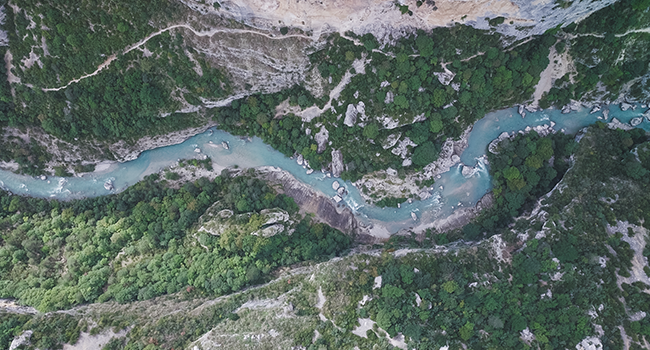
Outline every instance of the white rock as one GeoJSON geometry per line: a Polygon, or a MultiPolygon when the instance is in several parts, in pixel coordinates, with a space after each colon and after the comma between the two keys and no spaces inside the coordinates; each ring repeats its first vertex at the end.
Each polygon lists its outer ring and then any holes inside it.
{"type": "Polygon", "coordinates": [[[418,220],[416,219],[418,219],[416,214],[413,212],[410,213],[410,214],[413,220],[416,221],[418,220]]]}
{"type": "Polygon", "coordinates": [[[397,176],[398,173],[397,170],[391,168],[387,168],[386,171],[386,173],[390,176],[397,176]]]}
{"type": "Polygon", "coordinates": [[[519,105],[518,110],[518,114],[519,114],[523,117],[521,118],[525,118],[526,114],[524,107],[524,105],[519,105]]]}
{"type": "Polygon", "coordinates": [[[298,154],[297,158],[296,159],[297,164],[299,165],[303,165],[304,159],[303,155],[302,154],[298,154]]]}
{"type": "Polygon", "coordinates": [[[528,112],[533,113],[537,111],[537,110],[534,106],[530,105],[526,105],[528,106],[525,106],[525,108],[528,112]]]}
{"type": "Polygon", "coordinates": [[[347,194],[347,191],[345,187],[342,186],[337,189],[337,194],[342,197],[347,194]]]}
{"type": "Polygon", "coordinates": [[[620,105],[620,109],[623,111],[628,111],[626,110],[630,109],[634,110],[636,107],[635,105],[624,102],[621,102],[620,105]]]}
{"type": "Polygon", "coordinates": [[[637,117],[630,120],[630,125],[631,125],[635,127],[641,124],[643,120],[643,117],[637,117]]]}
{"type": "Polygon", "coordinates": [[[607,109],[605,110],[603,110],[603,116],[604,120],[607,120],[609,117],[609,110],[607,109]]]}
{"type": "Polygon", "coordinates": [[[329,132],[328,131],[324,126],[321,126],[321,128],[319,132],[315,134],[314,138],[316,142],[318,147],[317,149],[317,153],[320,154],[326,150],[328,143],[329,132]]]}
{"type": "Polygon", "coordinates": [[[403,167],[407,167],[412,165],[412,160],[409,156],[409,158],[404,159],[402,163],[402,165],[403,167]]]}
{"type": "Polygon", "coordinates": [[[467,178],[472,176],[475,172],[475,170],[473,167],[465,166],[467,165],[462,165],[462,168],[461,172],[463,176],[467,178]]]}
{"type": "Polygon", "coordinates": [[[336,203],[338,203],[342,201],[342,199],[338,194],[334,196],[333,199],[336,203]]]}
{"type": "Polygon", "coordinates": [[[647,118],[645,119],[649,121],[650,121],[650,109],[647,110],[647,111],[643,113],[643,117],[647,118]]]}
{"type": "Polygon", "coordinates": [[[601,110],[601,106],[599,105],[594,106],[591,110],[590,113],[591,114],[593,114],[599,112],[601,110]]]}
{"type": "Polygon", "coordinates": [[[435,72],[433,73],[438,79],[441,84],[445,85],[449,85],[454,78],[455,77],[455,73],[454,73],[449,70],[445,68],[445,72],[435,72]]]}
{"type": "Polygon", "coordinates": [[[201,149],[199,148],[195,148],[194,151],[196,153],[201,153],[201,149]]]}
{"type": "Polygon", "coordinates": [[[310,169],[307,170],[306,173],[308,175],[312,174],[314,171],[314,170],[310,168],[310,169]]]}
{"type": "Polygon", "coordinates": [[[22,345],[26,345],[29,344],[29,340],[34,332],[31,330],[27,330],[22,333],[17,337],[13,339],[9,347],[9,350],[13,350],[17,348],[22,345]]]}
{"type": "Polygon", "coordinates": [[[610,129],[615,129],[630,130],[634,128],[630,125],[625,123],[620,122],[617,118],[613,118],[611,122],[607,124],[610,129]]]}
{"type": "Polygon", "coordinates": [[[114,188],[114,186],[112,180],[108,179],[104,184],[104,188],[109,191],[113,190],[114,188]]]}
{"type": "Polygon", "coordinates": [[[355,125],[357,120],[358,111],[354,105],[355,104],[348,104],[345,116],[344,123],[346,126],[351,127],[355,125]]]}
{"type": "Polygon", "coordinates": [[[332,163],[331,167],[332,173],[334,177],[340,177],[341,174],[344,170],[343,158],[342,154],[340,150],[333,150],[331,154],[332,158],[332,163]]]}
{"type": "Polygon", "coordinates": [[[386,94],[386,96],[384,102],[385,104],[389,104],[393,102],[394,100],[394,95],[392,91],[388,91],[386,94]]]}
{"type": "Polygon", "coordinates": [[[382,148],[384,149],[388,149],[396,145],[399,140],[401,136],[401,133],[396,133],[398,134],[392,134],[388,136],[384,142],[382,142],[382,148]]]}
{"type": "Polygon", "coordinates": [[[229,149],[229,145],[228,142],[224,141],[222,141],[222,146],[225,147],[223,148],[227,150],[229,149]]]}

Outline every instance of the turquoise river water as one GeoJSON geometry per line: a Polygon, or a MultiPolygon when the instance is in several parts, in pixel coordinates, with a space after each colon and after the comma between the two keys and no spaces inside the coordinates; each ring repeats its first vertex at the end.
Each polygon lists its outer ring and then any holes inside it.
{"type": "MultiPolygon", "coordinates": [[[[390,233],[432,221],[450,214],[460,207],[472,206],[491,189],[491,179],[486,165],[481,158],[486,152],[486,146],[504,132],[516,132],[525,128],[554,123],[554,129],[573,134],[582,128],[602,119],[603,111],[591,114],[589,109],[583,109],[566,114],[554,109],[526,113],[526,118],[521,118],[515,107],[490,113],[475,123],[468,140],[468,146],[461,157],[461,162],[439,177],[431,190],[432,195],[430,199],[405,203],[399,208],[379,208],[365,203],[357,189],[350,182],[344,183],[339,179],[327,177],[318,170],[308,176],[305,168],[265,144],[258,137],[248,141],[216,129],[212,129],[192,137],[180,144],[163,147],[143,152],[136,160],[116,164],[79,177],[64,178],[50,177],[46,180],[0,170],[0,187],[16,194],[64,200],[105,195],[121,191],[149,175],[173,164],[180,159],[193,158],[197,156],[196,148],[211,158],[216,165],[222,167],[234,166],[245,167],[274,166],[289,172],[299,180],[330,197],[336,194],[332,187],[333,181],[339,181],[350,193],[343,200],[363,222],[379,223],[390,233]],[[470,177],[462,176],[462,163],[477,169],[470,177]],[[111,179],[116,190],[105,190],[104,183],[111,179]],[[222,141],[229,142],[229,150],[221,146],[222,141]],[[418,216],[417,222],[410,217],[413,212],[418,216]]],[[[609,122],[614,117],[625,124],[642,115],[646,108],[623,111],[616,105],[604,106],[603,110],[609,109],[609,122]]],[[[639,127],[650,132],[650,122],[644,118],[639,127]]]]}

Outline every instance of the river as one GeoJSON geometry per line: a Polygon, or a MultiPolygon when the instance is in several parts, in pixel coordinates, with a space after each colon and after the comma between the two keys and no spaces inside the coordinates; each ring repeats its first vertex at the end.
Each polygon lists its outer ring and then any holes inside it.
{"type": "MultiPolygon", "coordinates": [[[[572,134],[584,127],[603,119],[603,111],[590,114],[590,110],[585,108],[565,114],[553,109],[527,113],[523,119],[515,107],[486,114],[484,118],[476,122],[469,136],[467,148],[461,156],[461,162],[449,171],[441,175],[431,189],[431,199],[402,204],[401,208],[379,208],[365,203],[359,192],[351,183],[328,177],[319,171],[308,174],[304,168],[256,138],[249,141],[214,128],[192,137],[180,144],[163,147],[143,152],[136,160],[111,165],[80,177],[63,178],[50,177],[46,180],[18,174],[0,169],[0,187],[16,194],[64,200],[105,195],[121,191],[147,176],[175,163],[180,159],[194,158],[201,154],[210,156],[216,168],[236,166],[245,167],[274,166],[289,172],[299,180],[330,197],[336,194],[332,187],[334,181],[341,183],[350,193],[342,198],[362,222],[380,223],[389,234],[449,215],[458,208],[472,206],[491,189],[491,179],[486,165],[481,158],[485,154],[487,145],[505,131],[511,133],[530,127],[554,123],[554,129],[572,134]],[[463,163],[476,168],[471,176],[462,176],[463,163]],[[116,190],[105,190],[104,183],[110,179],[116,190]],[[414,212],[419,219],[415,223],[410,214],[414,212]],[[222,146],[223,141],[229,143],[229,150],[222,146]]],[[[602,107],[609,112],[608,122],[615,118],[624,123],[628,123],[634,118],[641,117],[646,108],[639,108],[622,111],[617,104],[602,107]]],[[[644,119],[638,127],[650,132],[650,121],[644,119]]]]}

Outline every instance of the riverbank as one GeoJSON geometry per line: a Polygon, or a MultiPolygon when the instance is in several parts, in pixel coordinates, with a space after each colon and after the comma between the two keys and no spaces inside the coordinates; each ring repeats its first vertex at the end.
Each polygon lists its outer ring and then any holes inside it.
{"type": "Polygon", "coordinates": [[[460,157],[468,146],[469,136],[473,127],[469,126],[463,133],[457,141],[452,138],[448,138],[444,143],[441,149],[438,159],[430,164],[425,166],[421,172],[413,172],[407,175],[399,176],[397,171],[392,169],[380,170],[364,176],[359,180],[354,182],[354,186],[358,188],[364,201],[369,204],[373,204],[387,197],[416,199],[417,200],[425,200],[431,198],[431,192],[434,188],[427,186],[423,186],[422,183],[432,182],[442,174],[448,172],[454,166],[460,162],[460,157]]]}

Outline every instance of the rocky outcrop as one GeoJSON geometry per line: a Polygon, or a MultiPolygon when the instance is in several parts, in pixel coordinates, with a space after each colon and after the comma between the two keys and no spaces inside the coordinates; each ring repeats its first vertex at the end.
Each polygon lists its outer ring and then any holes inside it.
{"type": "Polygon", "coordinates": [[[567,114],[573,111],[578,111],[581,107],[581,106],[580,102],[573,100],[571,100],[570,103],[562,107],[561,111],[563,114],[567,114]]]}
{"type": "Polygon", "coordinates": [[[425,173],[429,174],[429,176],[433,177],[448,171],[456,164],[460,161],[460,156],[467,147],[469,134],[473,128],[470,125],[461,136],[459,140],[456,141],[450,138],[446,140],[441,149],[438,160],[424,167],[425,173]]]}
{"type": "Polygon", "coordinates": [[[314,135],[314,138],[317,144],[317,153],[319,154],[323,153],[326,149],[328,145],[328,141],[329,133],[327,129],[323,126],[321,126],[321,128],[319,132],[314,135]]]}
{"type": "Polygon", "coordinates": [[[630,130],[634,128],[634,127],[629,124],[620,122],[617,118],[613,118],[611,122],[607,124],[610,129],[615,129],[630,130]]]}
{"type": "Polygon", "coordinates": [[[343,158],[342,153],[340,150],[333,150],[331,154],[332,158],[331,168],[332,174],[335,177],[340,177],[341,174],[344,170],[343,158]]]}
{"type": "Polygon", "coordinates": [[[637,118],[632,118],[630,121],[630,125],[634,127],[635,127],[641,124],[643,120],[643,117],[635,117],[637,118]]]}
{"type": "Polygon", "coordinates": [[[351,127],[355,125],[357,121],[357,118],[358,112],[354,104],[348,104],[347,109],[345,115],[344,124],[349,127],[351,127]]]}
{"type": "Polygon", "coordinates": [[[632,110],[636,109],[636,105],[625,102],[621,102],[620,105],[620,109],[623,111],[627,111],[628,109],[632,109],[632,110]]]}
{"type": "Polygon", "coordinates": [[[357,221],[351,210],[346,206],[337,206],[330,198],[299,181],[289,173],[273,167],[261,167],[259,170],[261,175],[264,179],[273,183],[280,184],[283,193],[293,198],[302,211],[315,214],[317,219],[343,232],[350,233],[356,232],[359,226],[357,221]]]}

